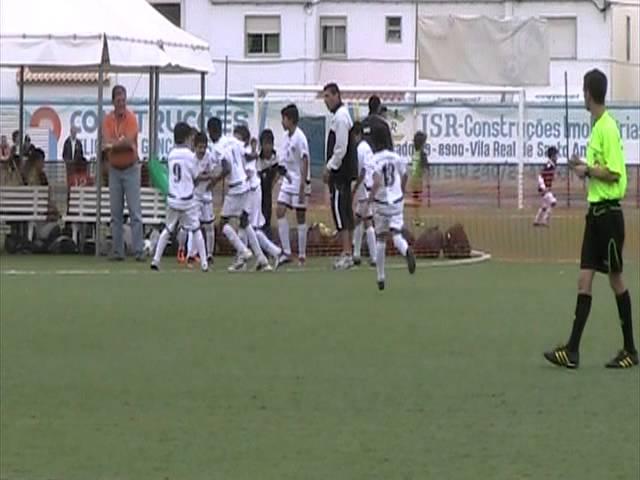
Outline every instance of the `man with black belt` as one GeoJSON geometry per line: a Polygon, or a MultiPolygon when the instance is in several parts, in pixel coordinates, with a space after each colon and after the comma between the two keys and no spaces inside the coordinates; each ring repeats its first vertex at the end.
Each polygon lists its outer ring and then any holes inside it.
{"type": "Polygon", "coordinates": [[[544,357],[551,363],[568,368],[577,368],[579,364],[579,344],[591,307],[593,278],[596,272],[608,274],[610,285],[615,294],[624,342],[623,349],[610,361],[606,364],[606,368],[628,368],[638,365],[638,356],[633,337],[630,295],[623,282],[622,273],[623,268],[622,253],[625,233],[623,212],[620,203],[626,192],[627,179],[623,147],[617,123],[606,110],[605,99],[607,88],[607,78],[600,70],[592,70],[585,75],[583,88],[586,108],[590,111],[592,118],[592,130],[587,149],[587,161],[583,162],[577,155],[571,157],[570,166],[579,177],[588,179],[588,195],[589,209],[587,214],[582,247],[577,302],[573,326],[569,340],[566,345],[544,353],[544,357]]]}
{"type": "Polygon", "coordinates": [[[329,185],[331,196],[331,208],[336,228],[338,232],[342,249],[342,254],[334,264],[334,269],[345,270],[353,267],[352,246],[352,237],[354,225],[351,184],[357,175],[357,159],[355,155],[354,145],[350,145],[350,132],[353,122],[347,108],[342,102],[339,87],[334,83],[330,83],[323,88],[325,105],[332,114],[327,142],[327,161],[323,179],[329,185]]]}

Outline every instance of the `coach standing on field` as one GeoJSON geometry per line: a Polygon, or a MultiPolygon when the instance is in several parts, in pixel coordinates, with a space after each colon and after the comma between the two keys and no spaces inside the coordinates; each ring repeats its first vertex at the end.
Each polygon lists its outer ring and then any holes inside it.
{"type": "Polygon", "coordinates": [[[587,198],[589,203],[582,246],[577,301],[573,326],[568,343],[544,354],[545,358],[551,363],[569,368],[577,368],[579,364],[579,343],[591,309],[593,279],[596,272],[607,274],[616,299],[623,337],[623,349],[610,361],[606,364],[606,368],[629,368],[638,364],[638,354],[634,344],[630,295],[624,284],[622,276],[623,265],[622,252],[625,235],[624,218],[620,202],[624,197],[627,185],[627,178],[622,141],[618,125],[605,108],[605,98],[607,90],[607,78],[600,70],[591,70],[584,77],[583,89],[586,109],[591,113],[592,130],[588,145],[586,163],[574,154],[569,165],[580,178],[586,178],[588,182],[587,198]]]}
{"type": "Polygon", "coordinates": [[[324,88],[324,101],[332,115],[327,140],[327,161],[323,179],[329,185],[331,196],[331,208],[336,228],[341,242],[342,253],[335,263],[333,268],[341,270],[349,269],[353,266],[352,247],[352,238],[354,225],[351,184],[357,173],[357,169],[351,156],[349,146],[350,132],[353,122],[347,108],[342,102],[339,87],[334,83],[329,83],[324,88]]]}
{"type": "Polygon", "coordinates": [[[143,231],[141,213],[140,187],[141,183],[140,170],[138,163],[138,126],[135,114],[127,109],[126,103],[127,95],[125,86],[117,85],[112,88],[112,101],[115,109],[105,117],[102,125],[105,148],[109,165],[109,187],[111,218],[111,228],[113,245],[111,259],[116,261],[123,260],[125,256],[123,234],[124,208],[124,202],[125,196],[129,212],[131,223],[133,248],[138,261],[144,261],[143,254],[143,231]]]}

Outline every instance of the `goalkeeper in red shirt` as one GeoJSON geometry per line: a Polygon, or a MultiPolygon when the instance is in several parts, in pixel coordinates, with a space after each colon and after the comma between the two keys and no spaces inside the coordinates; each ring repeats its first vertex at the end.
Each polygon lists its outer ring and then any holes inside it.
{"type": "Polygon", "coordinates": [[[536,215],[534,222],[534,226],[541,226],[548,227],[551,214],[553,208],[556,204],[556,199],[552,191],[552,186],[557,165],[558,152],[557,148],[552,146],[548,148],[547,153],[548,160],[545,166],[543,167],[538,176],[538,191],[541,195],[541,205],[536,215]]]}

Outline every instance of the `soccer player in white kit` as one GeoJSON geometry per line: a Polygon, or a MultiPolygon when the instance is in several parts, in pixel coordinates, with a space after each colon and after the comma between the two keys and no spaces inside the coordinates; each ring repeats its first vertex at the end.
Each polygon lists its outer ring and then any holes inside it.
{"type": "Polygon", "coordinates": [[[169,189],[167,197],[167,209],[165,227],[159,238],[151,265],[151,270],[159,270],[160,261],[170,237],[179,223],[188,231],[193,232],[193,241],[200,258],[202,271],[208,271],[208,265],[204,241],[200,228],[199,215],[199,209],[194,197],[196,173],[195,169],[194,154],[190,148],[189,141],[193,131],[190,126],[182,121],[174,126],[174,146],[168,157],[169,181],[169,189]]]}
{"type": "Polygon", "coordinates": [[[378,126],[371,128],[371,140],[374,154],[372,160],[374,166],[373,175],[373,185],[369,197],[369,202],[373,204],[374,222],[377,238],[376,257],[377,279],[379,290],[385,290],[385,254],[387,237],[391,237],[394,245],[400,254],[406,259],[409,273],[414,274],[416,266],[415,257],[406,240],[401,233],[404,222],[403,214],[404,202],[404,195],[407,179],[407,161],[392,151],[385,149],[386,141],[386,130],[378,126]]]}
{"type": "Polygon", "coordinates": [[[353,239],[353,259],[354,265],[361,265],[361,251],[363,235],[366,232],[367,244],[370,256],[370,265],[375,267],[376,249],[376,236],[373,224],[373,214],[372,207],[368,200],[368,193],[372,187],[373,181],[373,166],[372,161],[373,153],[368,143],[363,137],[363,131],[361,122],[354,122],[352,130],[357,147],[358,167],[358,177],[353,189],[353,197],[356,201],[355,216],[355,225],[353,239]]]}
{"type": "Polygon", "coordinates": [[[285,131],[280,151],[279,163],[284,177],[281,184],[277,202],[278,230],[283,253],[280,257],[278,265],[290,262],[292,255],[290,241],[289,224],[286,216],[287,210],[295,209],[297,222],[299,265],[304,265],[306,258],[307,231],[306,218],[307,201],[310,194],[310,157],[307,139],[303,131],[298,127],[299,117],[299,111],[295,104],[289,104],[281,110],[282,124],[285,131]]]}
{"type": "MultiPolygon", "coordinates": [[[[247,207],[249,224],[254,230],[260,247],[270,255],[274,260],[277,268],[279,259],[282,254],[282,250],[267,238],[262,229],[265,223],[265,219],[262,210],[262,193],[261,180],[257,168],[257,160],[258,156],[255,144],[252,144],[250,131],[245,125],[240,125],[234,128],[234,136],[244,143],[246,151],[245,158],[245,169],[249,185],[248,202],[247,207]]],[[[241,238],[244,244],[244,238],[241,238]]]]}
{"type": "Polygon", "coordinates": [[[210,137],[214,145],[214,154],[219,161],[222,168],[221,174],[214,177],[209,188],[213,188],[221,178],[226,178],[229,186],[224,201],[221,214],[222,232],[236,250],[237,254],[237,259],[228,269],[233,272],[246,270],[246,263],[255,253],[256,259],[256,270],[270,270],[269,264],[259,245],[255,232],[249,223],[248,206],[248,198],[249,186],[245,169],[245,157],[246,153],[244,144],[234,137],[222,138],[221,131],[221,121],[217,118],[210,118],[207,125],[210,137]],[[251,250],[246,247],[228,221],[233,217],[239,219],[239,228],[245,230],[251,250]]]}
{"type": "MultiPolygon", "coordinates": [[[[207,255],[207,260],[210,265],[213,260],[213,254],[215,250],[215,237],[214,222],[215,218],[213,206],[213,192],[209,188],[214,170],[217,166],[212,155],[207,151],[208,143],[207,136],[201,132],[197,132],[194,138],[196,177],[196,183],[194,195],[199,208],[200,216],[200,223],[204,232],[207,255]]],[[[189,259],[192,259],[196,252],[191,237],[190,242],[191,248],[189,254],[189,259]]]]}

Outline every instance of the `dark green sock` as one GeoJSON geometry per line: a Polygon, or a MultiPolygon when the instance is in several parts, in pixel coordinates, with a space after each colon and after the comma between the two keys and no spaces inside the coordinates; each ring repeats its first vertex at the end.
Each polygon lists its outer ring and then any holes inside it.
{"type": "Polygon", "coordinates": [[[569,341],[567,345],[568,350],[572,352],[578,352],[582,334],[588,318],[590,311],[592,299],[591,295],[583,294],[578,294],[575,311],[575,317],[569,341]]]}
{"type": "Polygon", "coordinates": [[[621,321],[621,327],[623,335],[624,347],[625,350],[630,353],[636,353],[634,342],[632,325],[631,302],[629,293],[627,289],[626,291],[616,297],[616,301],[620,319],[621,321]]]}

